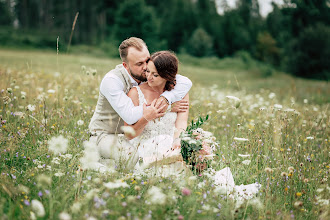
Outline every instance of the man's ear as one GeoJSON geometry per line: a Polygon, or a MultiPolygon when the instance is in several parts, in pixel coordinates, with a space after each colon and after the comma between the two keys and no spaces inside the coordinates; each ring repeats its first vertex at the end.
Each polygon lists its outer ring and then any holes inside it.
{"type": "Polygon", "coordinates": [[[129,67],[127,63],[123,61],[122,63],[124,67],[127,71],[128,73],[129,71],[129,67]]]}

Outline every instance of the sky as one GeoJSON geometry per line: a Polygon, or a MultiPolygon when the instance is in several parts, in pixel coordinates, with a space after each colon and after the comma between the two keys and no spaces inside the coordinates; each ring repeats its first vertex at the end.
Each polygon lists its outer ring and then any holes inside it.
{"type": "MultiPolygon", "coordinates": [[[[283,4],[283,0],[258,0],[260,9],[260,14],[264,17],[266,17],[268,13],[270,13],[272,10],[273,9],[271,3],[273,1],[278,4],[283,4]]],[[[237,0],[226,0],[229,6],[229,7],[234,8],[237,0]]],[[[221,8],[218,8],[218,11],[221,15],[222,13],[222,12],[221,8]]],[[[219,2],[223,1],[225,0],[216,0],[219,2]]]]}

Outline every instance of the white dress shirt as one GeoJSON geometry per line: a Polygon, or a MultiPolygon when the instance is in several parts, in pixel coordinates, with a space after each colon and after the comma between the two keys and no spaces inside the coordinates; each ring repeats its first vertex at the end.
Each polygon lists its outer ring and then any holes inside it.
{"type": "MultiPolygon", "coordinates": [[[[134,106],[133,102],[127,95],[124,91],[124,86],[122,82],[119,77],[115,75],[108,72],[103,79],[100,86],[100,91],[106,98],[109,102],[112,107],[127,124],[133,124],[137,122],[143,115],[143,106],[134,106]]],[[[176,84],[173,90],[169,91],[165,91],[161,96],[163,96],[168,100],[170,104],[177,101],[181,100],[189,91],[192,86],[192,82],[188,78],[181,75],[176,75],[176,84]]],[[[130,76],[132,75],[128,74],[129,77],[133,86],[137,86],[139,84],[130,76]]],[[[126,69],[124,70],[128,73],[126,69]]]]}

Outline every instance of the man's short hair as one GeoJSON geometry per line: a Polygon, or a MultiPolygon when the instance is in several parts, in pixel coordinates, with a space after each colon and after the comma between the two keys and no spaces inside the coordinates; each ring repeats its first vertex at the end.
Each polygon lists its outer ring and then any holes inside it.
{"type": "Polygon", "coordinates": [[[119,53],[121,58],[123,62],[126,62],[127,60],[128,51],[129,47],[133,47],[140,51],[145,47],[147,48],[147,46],[145,42],[141,39],[136,37],[130,37],[122,42],[119,47],[119,53]]]}

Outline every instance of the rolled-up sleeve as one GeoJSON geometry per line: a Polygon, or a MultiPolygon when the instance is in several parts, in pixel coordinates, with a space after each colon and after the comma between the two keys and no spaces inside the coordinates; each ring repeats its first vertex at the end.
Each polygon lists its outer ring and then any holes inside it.
{"type": "Polygon", "coordinates": [[[176,84],[173,90],[169,91],[165,91],[161,96],[163,96],[168,100],[170,104],[174,103],[174,102],[182,100],[184,96],[188,93],[192,86],[192,83],[190,79],[184,76],[178,74],[177,76],[176,74],[176,84]]]}
{"type": "Polygon", "coordinates": [[[126,123],[131,125],[137,122],[143,115],[143,107],[141,106],[134,106],[133,102],[132,101],[127,95],[124,91],[124,86],[121,80],[115,75],[113,75],[109,74],[108,76],[104,77],[102,81],[100,86],[100,90],[101,94],[103,94],[109,102],[110,104],[113,108],[118,114],[126,123]]]}

